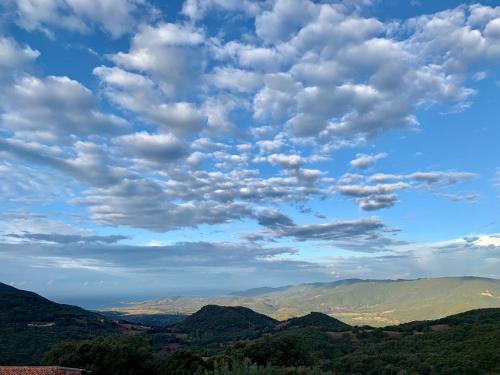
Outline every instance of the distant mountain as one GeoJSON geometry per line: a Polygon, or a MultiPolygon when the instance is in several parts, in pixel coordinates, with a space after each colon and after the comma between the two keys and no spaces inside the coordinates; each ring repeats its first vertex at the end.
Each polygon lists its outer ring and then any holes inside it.
{"type": "Polygon", "coordinates": [[[100,315],[75,306],[58,304],[42,297],[32,292],[25,291],[0,283],[0,364],[35,364],[39,363],[43,354],[50,346],[63,340],[92,338],[101,335],[105,335],[119,332],[118,327],[100,315]]]}
{"type": "Polygon", "coordinates": [[[250,289],[243,291],[238,291],[231,293],[229,294],[233,296],[246,297],[254,297],[264,295],[270,293],[284,291],[292,287],[293,286],[284,286],[282,287],[275,287],[277,288],[269,287],[263,287],[250,289]]]}
{"type": "MultiPolygon", "coordinates": [[[[279,292],[284,292],[297,287],[293,285],[288,285],[281,287],[266,287],[254,288],[242,291],[238,291],[230,293],[230,295],[244,297],[251,297],[264,296],[268,294],[279,292]]],[[[325,287],[334,288],[339,286],[343,286],[361,282],[379,281],[377,280],[349,279],[344,279],[331,282],[321,283],[308,283],[298,285],[300,286],[307,286],[312,288],[319,287],[325,287]]],[[[385,280],[389,282],[399,281],[397,280],[385,280]]]]}
{"type": "Polygon", "coordinates": [[[230,339],[235,339],[256,334],[260,335],[263,330],[271,328],[275,326],[277,321],[265,315],[253,311],[247,308],[238,306],[234,307],[211,305],[207,305],[181,322],[173,326],[173,328],[199,338],[205,338],[216,337],[220,340],[225,338],[230,339]]]}
{"type": "Polygon", "coordinates": [[[126,314],[158,313],[169,314],[191,314],[208,304],[214,304],[228,306],[243,306],[279,320],[285,320],[292,317],[302,316],[314,311],[333,316],[351,325],[365,325],[380,326],[393,325],[416,320],[430,320],[474,309],[500,307],[500,280],[472,277],[447,277],[412,280],[361,280],[353,279],[322,283],[303,284],[278,288],[259,288],[241,292],[228,296],[206,298],[184,297],[171,297],[149,302],[131,304],[117,310],[126,314]]]}

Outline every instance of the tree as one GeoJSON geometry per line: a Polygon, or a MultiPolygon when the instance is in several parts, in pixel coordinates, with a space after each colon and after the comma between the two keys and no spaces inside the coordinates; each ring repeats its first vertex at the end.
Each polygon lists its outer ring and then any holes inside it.
{"type": "Polygon", "coordinates": [[[47,365],[56,365],[60,366],[82,368],[86,370],[91,371],[93,375],[133,375],[150,374],[154,373],[154,364],[153,357],[149,343],[145,337],[137,335],[124,335],[104,338],[99,338],[91,341],[69,342],[64,342],[56,345],[45,354],[43,362],[47,365]]]}
{"type": "Polygon", "coordinates": [[[199,357],[192,354],[191,352],[182,349],[174,352],[160,365],[159,372],[160,375],[187,375],[204,374],[207,366],[203,360],[199,357]]]}

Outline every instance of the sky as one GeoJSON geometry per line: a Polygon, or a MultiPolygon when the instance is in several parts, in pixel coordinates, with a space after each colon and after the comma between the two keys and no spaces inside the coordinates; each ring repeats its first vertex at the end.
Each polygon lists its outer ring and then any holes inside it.
{"type": "Polygon", "coordinates": [[[196,0],[174,1],[132,0],[5,0],[0,7],[0,281],[60,300],[89,305],[98,299],[104,304],[121,299],[143,299],[169,295],[211,295],[249,288],[353,278],[388,279],[470,275],[500,278],[500,111],[500,2],[339,0],[333,1],[289,0],[196,0]]]}

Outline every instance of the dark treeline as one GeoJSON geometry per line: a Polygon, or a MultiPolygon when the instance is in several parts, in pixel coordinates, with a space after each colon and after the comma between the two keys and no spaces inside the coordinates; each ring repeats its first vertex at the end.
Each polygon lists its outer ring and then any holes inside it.
{"type": "Polygon", "coordinates": [[[241,340],[226,346],[220,345],[220,350],[207,352],[194,345],[191,351],[183,348],[167,353],[155,351],[147,335],[125,335],[95,339],[90,341],[60,343],[46,353],[43,363],[84,368],[96,375],[184,374],[347,374],[397,375],[414,374],[500,374],[500,310],[483,310],[463,314],[437,322],[423,322],[404,325],[387,329],[357,329],[335,335],[318,328],[304,327],[290,329],[251,340],[241,340]],[[436,331],[431,328],[437,324],[449,324],[449,329],[436,331]]]}

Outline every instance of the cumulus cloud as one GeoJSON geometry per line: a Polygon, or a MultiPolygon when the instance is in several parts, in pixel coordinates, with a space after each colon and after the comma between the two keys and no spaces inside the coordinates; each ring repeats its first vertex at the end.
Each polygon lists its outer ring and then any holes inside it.
{"type": "Polygon", "coordinates": [[[109,165],[109,158],[103,146],[88,142],[77,142],[74,147],[75,151],[74,155],[66,156],[60,153],[58,149],[55,149],[31,142],[25,142],[14,139],[4,139],[0,138],[0,152],[13,159],[45,167],[51,168],[63,174],[70,175],[78,181],[88,185],[104,186],[116,184],[123,179],[134,178],[134,173],[122,167],[114,167],[109,165]]]}
{"type": "MultiPolygon", "coordinates": [[[[495,58],[495,8],[471,6],[458,8],[445,12],[415,18],[401,24],[386,25],[372,18],[364,18],[349,12],[349,8],[328,4],[317,4],[306,1],[283,2],[279,1],[273,3],[273,8],[264,12],[256,18],[256,33],[270,45],[277,45],[284,58],[292,61],[293,78],[304,86],[300,92],[281,99],[291,116],[287,124],[288,131],[295,137],[317,137],[327,142],[337,137],[373,137],[392,128],[418,126],[414,113],[419,107],[440,104],[453,106],[457,109],[466,108],[475,90],[464,87],[463,73],[479,60],[495,58]],[[357,77],[367,77],[358,84],[352,83],[357,77]],[[479,13],[483,14],[482,22],[474,21],[479,13]]],[[[259,94],[264,97],[266,90],[259,94]]]]}
{"type": "Polygon", "coordinates": [[[155,124],[165,131],[172,132],[179,136],[189,136],[201,130],[203,125],[206,120],[201,111],[192,104],[188,102],[172,102],[165,100],[161,92],[152,80],[140,74],[132,73],[116,67],[113,68],[101,66],[94,69],[94,73],[101,80],[103,92],[109,100],[118,106],[137,115],[142,119],[147,122],[155,124]]]}
{"type": "Polygon", "coordinates": [[[371,211],[391,207],[399,200],[394,192],[401,190],[410,188],[409,184],[402,182],[396,182],[398,183],[369,185],[340,185],[335,189],[344,196],[355,197],[360,208],[367,211],[371,211]]]}
{"type": "Polygon", "coordinates": [[[249,93],[255,91],[261,84],[262,79],[260,75],[256,73],[235,68],[227,67],[220,68],[218,66],[211,75],[206,78],[214,85],[222,89],[226,89],[238,92],[249,93]]]}
{"type": "Polygon", "coordinates": [[[75,137],[84,137],[88,136],[124,132],[129,125],[127,121],[114,115],[104,113],[100,111],[97,101],[92,92],[78,82],[64,76],[49,76],[43,79],[32,76],[24,76],[9,87],[1,94],[2,102],[0,106],[3,110],[0,120],[3,126],[19,137],[34,140],[42,140],[48,142],[63,142],[75,137]]]}
{"type": "Polygon", "coordinates": [[[15,40],[6,37],[0,36],[0,82],[11,78],[11,74],[16,71],[21,71],[41,55],[39,51],[35,50],[28,46],[20,46],[15,40]]]}
{"type": "Polygon", "coordinates": [[[279,165],[286,168],[295,168],[300,166],[304,164],[305,160],[299,155],[294,154],[290,155],[282,154],[272,154],[267,157],[267,160],[272,164],[279,165]]]}
{"type": "Polygon", "coordinates": [[[272,9],[267,10],[257,16],[255,22],[255,27],[257,35],[264,40],[268,42],[277,42],[289,39],[292,35],[298,31],[310,21],[311,21],[318,11],[317,7],[312,2],[305,0],[296,0],[290,1],[278,0],[273,3],[272,9]]]}
{"type": "MultiPolygon", "coordinates": [[[[169,180],[157,179],[141,179],[134,176],[122,179],[111,186],[106,186],[86,191],[86,196],[76,200],[74,202],[88,206],[94,220],[102,224],[145,228],[154,231],[166,231],[206,224],[218,224],[246,218],[255,218],[253,203],[282,203],[308,200],[312,196],[323,196],[327,193],[321,186],[322,175],[319,171],[302,169],[289,176],[262,178],[255,170],[235,169],[227,172],[195,170],[183,170],[174,168],[166,171],[169,180]]],[[[216,152],[211,156],[221,161],[217,163],[233,164],[244,163],[242,156],[216,152]]]]}
{"type": "Polygon", "coordinates": [[[399,182],[399,183],[386,184],[370,185],[341,185],[336,188],[342,194],[347,196],[358,197],[366,197],[374,195],[380,195],[389,194],[397,190],[406,189],[410,187],[408,184],[399,182]]]}
{"type": "Polygon", "coordinates": [[[276,210],[268,209],[264,209],[258,212],[257,217],[259,225],[272,228],[282,226],[290,226],[295,224],[292,219],[276,210]]]}
{"type": "Polygon", "coordinates": [[[409,175],[407,177],[412,180],[426,185],[430,187],[436,187],[453,185],[461,182],[470,181],[478,178],[478,175],[476,173],[464,172],[451,172],[432,171],[428,172],[416,172],[409,175]]]}
{"type": "MultiPolygon", "coordinates": [[[[433,171],[431,172],[416,172],[404,175],[396,174],[376,173],[370,176],[349,173],[342,175],[338,182],[338,186],[332,186],[330,189],[337,192],[345,196],[355,198],[358,205],[362,210],[368,211],[372,211],[391,207],[398,202],[397,192],[403,190],[415,189],[424,187],[432,190],[445,188],[457,184],[474,180],[479,177],[476,173],[458,171],[433,171]]],[[[446,193],[439,193],[439,195],[453,201],[466,201],[471,203],[478,200],[478,194],[472,193],[463,195],[446,193]]],[[[356,165],[360,168],[373,162],[374,158],[370,155],[358,154],[358,158],[350,162],[351,166],[356,165]]]]}
{"type": "Polygon", "coordinates": [[[200,20],[209,12],[213,10],[217,11],[236,12],[241,12],[252,15],[258,12],[260,7],[259,4],[248,0],[186,0],[183,4],[182,13],[193,20],[200,20]]]}
{"type": "Polygon", "coordinates": [[[172,23],[161,23],[155,26],[142,25],[132,39],[130,50],[126,52],[120,52],[111,56],[111,60],[123,68],[148,74],[155,79],[165,92],[172,96],[181,94],[190,91],[192,87],[196,87],[197,81],[202,71],[203,53],[200,46],[206,40],[203,32],[191,26],[172,23]]]}
{"type": "MultiPolygon", "coordinates": [[[[94,221],[103,225],[137,227],[159,232],[164,232],[189,227],[195,227],[202,224],[218,224],[253,216],[252,210],[248,204],[240,201],[228,200],[223,204],[215,197],[218,191],[214,191],[214,200],[207,196],[203,201],[199,195],[190,200],[183,199],[183,194],[172,195],[173,189],[168,190],[168,185],[155,180],[122,180],[121,182],[111,187],[91,189],[85,193],[87,197],[76,199],[75,203],[88,206],[94,221]],[[179,203],[175,200],[183,200],[179,203]]],[[[197,191],[185,191],[184,196],[195,195],[197,191]]],[[[174,189],[178,188],[175,183],[171,184],[174,189]]]]}
{"type": "Polygon", "coordinates": [[[398,197],[394,194],[385,194],[381,195],[376,195],[358,199],[358,203],[360,208],[366,211],[371,211],[378,210],[384,208],[392,207],[396,203],[398,202],[398,197]]]}
{"type": "Polygon", "coordinates": [[[379,160],[387,157],[387,153],[379,153],[370,155],[364,154],[357,154],[356,157],[357,158],[350,161],[350,165],[355,168],[362,169],[364,169],[370,166],[379,160]]]}
{"type": "Polygon", "coordinates": [[[29,31],[38,30],[45,32],[49,36],[53,36],[53,29],[65,29],[84,33],[88,33],[96,26],[116,38],[132,30],[139,21],[141,14],[147,13],[146,19],[152,14],[153,8],[149,6],[147,2],[140,0],[66,0],[62,1],[56,0],[33,0],[29,1],[19,0],[7,0],[2,6],[16,15],[15,22],[21,27],[29,31]]]}
{"type": "Polygon", "coordinates": [[[372,183],[379,183],[392,182],[398,180],[400,180],[404,178],[404,176],[400,175],[391,174],[383,173],[376,173],[368,178],[368,181],[372,183]]]}
{"type": "Polygon", "coordinates": [[[140,132],[119,137],[114,139],[115,143],[122,147],[126,155],[133,155],[134,157],[146,159],[160,164],[167,163],[177,160],[185,156],[187,156],[188,150],[187,144],[170,134],[151,134],[144,132],[140,132]]]}

